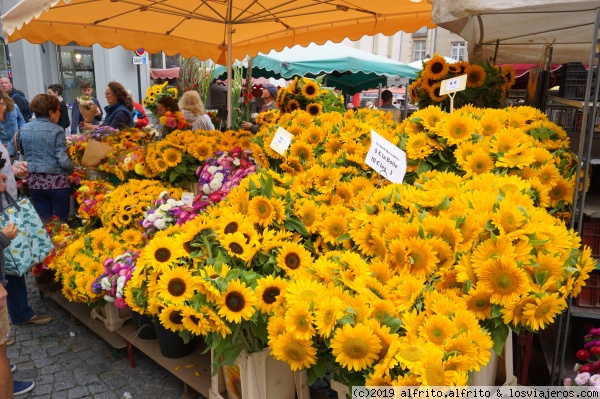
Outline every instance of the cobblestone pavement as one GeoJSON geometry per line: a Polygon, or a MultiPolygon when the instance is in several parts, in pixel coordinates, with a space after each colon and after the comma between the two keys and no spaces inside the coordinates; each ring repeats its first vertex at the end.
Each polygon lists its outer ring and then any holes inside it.
{"type": "Polygon", "coordinates": [[[163,398],[168,399],[206,399],[192,391],[185,395],[183,383],[169,372],[142,353],[136,350],[136,368],[130,367],[125,348],[114,353],[111,346],[83,324],[72,323],[70,313],[49,298],[41,298],[31,276],[28,276],[29,298],[30,304],[36,312],[48,314],[54,318],[51,323],[44,325],[11,325],[12,335],[16,341],[7,351],[10,362],[18,366],[13,376],[18,380],[32,380],[36,384],[32,391],[16,398],[73,399],[81,398],[104,399],[115,399],[126,398],[128,393],[135,399],[163,398]]]}

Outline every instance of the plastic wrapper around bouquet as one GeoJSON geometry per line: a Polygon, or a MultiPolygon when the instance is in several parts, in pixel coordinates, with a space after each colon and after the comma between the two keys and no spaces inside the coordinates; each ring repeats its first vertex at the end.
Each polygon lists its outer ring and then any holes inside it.
{"type": "Polygon", "coordinates": [[[77,98],[77,100],[79,111],[85,123],[92,123],[95,117],[98,110],[97,105],[93,101],[91,97],[82,96],[82,97],[77,98]]]}

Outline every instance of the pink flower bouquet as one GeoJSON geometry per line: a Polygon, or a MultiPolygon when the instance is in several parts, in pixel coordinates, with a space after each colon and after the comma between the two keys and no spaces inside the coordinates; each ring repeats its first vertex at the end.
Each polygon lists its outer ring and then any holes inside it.
{"type": "Polygon", "coordinates": [[[108,302],[114,302],[116,307],[122,309],[127,307],[124,296],[124,290],[125,286],[130,279],[134,270],[137,258],[139,257],[139,252],[127,251],[126,253],[115,258],[107,258],[104,264],[105,271],[100,277],[96,279],[92,285],[92,291],[96,294],[100,294],[104,291],[104,299],[108,302]]]}

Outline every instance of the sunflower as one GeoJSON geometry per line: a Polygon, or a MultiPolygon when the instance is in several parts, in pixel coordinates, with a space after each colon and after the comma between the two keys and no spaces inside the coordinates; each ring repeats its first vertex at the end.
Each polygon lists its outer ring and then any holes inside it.
{"type": "Polygon", "coordinates": [[[301,203],[296,212],[296,214],[300,219],[309,233],[311,234],[316,232],[318,224],[321,219],[321,211],[317,203],[309,199],[304,199],[301,203]]]}
{"type": "Polygon", "coordinates": [[[185,327],[183,323],[183,313],[184,309],[183,305],[177,304],[178,305],[172,304],[174,305],[167,305],[160,311],[159,316],[160,323],[166,328],[174,332],[184,331],[185,327]]]}
{"type": "Polygon", "coordinates": [[[408,257],[410,260],[410,266],[406,267],[409,271],[417,277],[427,277],[432,273],[438,261],[437,254],[433,249],[426,239],[423,239],[417,236],[418,237],[411,237],[407,242],[408,257]]]}
{"type": "Polygon", "coordinates": [[[227,290],[219,299],[217,303],[219,309],[218,314],[228,320],[226,321],[240,323],[242,319],[247,320],[251,318],[255,311],[254,305],[256,305],[257,301],[255,294],[245,283],[238,280],[232,280],[227,285],[227,290]]]}
{"type": "Polygon", "coordinates": [[[428,341],[440,346],[444,344],[445,341],[453,336],[455,332],[455,327],[452,321],[442,315],[436,314],[427,318],[424,323],[419,329],[419,332],[422,337],[428,341]]]}
{"type": "Polygon", "coordinates": [[[272,225],[276,216],[275,210],[271,200],[263,196],[256,196],[249,202],[248,207],[248,216],[253,223],[257,223],[264,227],[272,225]]]}
{"type": "Polygon", "coordinates": [[[441,84],[442,83],[438,82],[434,84],[427,91],[429,96],[433,101],[437,102],[441,102],[446,99],[447,95],[448,94],[440,95],[441,84]]]}
{"type": "Polygon", "coordinates": [[[309,340],[314,336],[315,332],[313,324],[314,320],[314,316],[312,313],[310,304],[303,302],[299,302],[294,304],[291,308],[287,309],[284,317],[286,325],[286,330],[298,339],[309,340]]]}
{"type": "Polygon", "coordinates": [[[170,269],[165,270],[161,276],[158,283],[158,294],[164,301],[176,304],[181,303],[189,299],[191,299],[194,294],[194,286],[195,286],[191,273],[187,267],[175,267],[170,269]]]}
{"type": "Polygon", "coordinates": [[[503,123],[496,114],[488,112],[483,115],[480,119],[480,131],[483,136],[490,137],[496,134],[500,129],[504,127],[503,123]]]}
{"type": "Polygon", "coordinates": [[[213,155],[213,149],[210,143],[203,141],[196,141],[198,142],[193,142],[189,144],[187,149],[188,153],[198,160],[203,161],[207,159],[213,155]]]}
{"type": "Polygon", "coordinates": [[[574,190],[574,186],[573,182],[564,178],[560,178],[556,183],[556,185],[551,189],[549,193],[550,201],[550,207],[556,207],[562,200],[566,203],[572,202],[572,199],[574,190]]]}
{"type": "Polygon", "coordinates": [[[258,307],[261,312],[267,314],[272,313],[274,309],[282,303],[287,285],[287,281],[279,277],[275,277],[271,276],[264,277],[257,280],[257,286],[255,290],[258,301],[258,307]]]}
{"type": "Polygon", "coordinates": [[[492,223],[497,227],[501,234],[509,234],[514,232],[521,227],[526,220],[526,217],[520,205],[508,200],[503,200],[496,211],[492,216],[492,223]]]}
{"type": "Polygon", "coordinates": [[[458,144],[465,140],[469,140],[477,130],[478,126],[478,122],[471,118],[465,116],[458,112],[455,112],[447,117],[439,132],[439,135],[447,139],[449,145],[458,144]]]}
{"type": "Polygon", "coordinates": [[[162,158],[167,165],[169,167],[173,167],[178,165],[182,160],[182,155],[180,151],[179,151],[175,148],[168,148],[163,152],[163,156],[162,158]]]}
{"type": "Polygon", "coordinates": [[[313,261],[311,254],[302,245],[294,243],[288,242],[282,244],[279,254],[276,259],[277,261],[277,265],[286,272],[286,275],[290,276],[301,275],[308,267],[312,265],[313,261]]]}
{"type": "Polygon", "coordinates": [[[476,288],[471,288],[468,293],[464,298],[467,303],[467,309],[473,313],[480,320],[491,319],[491,305],[490,301],[492,294],[492,292],[481,284],[478,284],[476,288]]]}
{"type": "Polygon", "coordinates": [[[501,67],[501,69],[502,75],[504,79],[505,83],[502,87],[504,91],[508,90],[513,86],[516,81],[516,75],[515,71],[512,67],[511,65],[505,65],[501,67]]]}
{"type": "Polygon", "coordinates": [[[382,347],[380,340],[369,327],[361,323],[352,326],[347,324],[341,327],[336,330],[333,337],[330,342],[330,346],[332,349],[332,354],[336,357],[336,361],[342,366],[350,370],[360,371],[369,367],[378,359],[378,355],[382,347]]]}
{"type": "Polygon", "coordinates": [[[306,106],[306,110],[310,115],[314,117],[320,115],[322,112],[323,106],[319,103],[311,103],[306,106]]]}
{"type": "Polygon", "coordinates": [[[336,214],[332,212],[322,220],[319,227],[319,231],[325,242],[329,243],[333,245],[340,244],[337,240],[342,234],[346,233],[348,229],[347,218],[341,215],[336,214]]]}
{"type": "Polygon", "coordinates": [[[489,153],[482,149],[478,149],[471,155],[467,156],[467,161],[463,167],[467,173],[467,176],[473,175],[477,175],[485,173],[491,171],[494,167],[494,162],[493,158],[489,154],[489,153]]]}
{"type": "Polygon", "coordinates": [[[332,296],[328,296],[318,301],[315,312],[315,316],[314,320],[317,332],[324,338],[329,338],[335,327],[337,320],[344,316],[344,312],[345,306],[343,302],[340,298],[332,296]]]}
{"type": "Polygon", "coordinates": [[[523,315],[527,320],[525,324],[534,331],[537,331],[544,328],[554,320],[555,316],[561,313],[566,308],[567,304],[565,298],[559,298],[559,293],[544,293],[541,298],[536,298],[534,303],[526,304],[523,311],[523,315]]]}
{"type": "Polygon", "coordinates": [[[185,307],[182,313],[183,318],[182,322],[186,330],[197,336],[204,335],[209,332],[209,324],[205,316],[202,312],[195,311],[192,307],[185,307]]]}
{"type": "Polygon", "coordinates": [[[430,79],[439,80],[443,78],[447,75],[449,69],[449,65],[441,55],[435,54],[432,58],[426,62],[421,75],[424,79],[430,79]]]}
{"type": "Polygon", "coordinates": [[[475,271],[479,280],[479,284],[491,292],[490,302],[504,306],[507,302],[516,300],[522,295],[526,293],[529,287],[528,280],[526,272],[518,267],[515,261],[505,256],[491,259],[483,263],[484,264],[475,271]]]}
{"type": "Polygon", "coordinates": [[[470,88],[476,88],[481,86],[484,84],[486,77],[486,73],[483,67],[479,65],[475,65],[471,64],[465,70],[465,74],[467,74],[467,81],[466,85],[470,88]]]}
{"type": "Polygon", "coordinates": [[[293,99],[292,99],[287,103],[286,110],[291,113],[299,109],[300,109],[300,105],[297,100],[293,99]]]}
{"type": "Polygon", "coordinates": [[[187,255],[187,254],[180,242],[179,236],[171,237],[165,237],[157,236],[149,242],[147,246],[143,249],[140,257],[142,261],[148,262],[154,265],[163,266],[167,266],[175,263],[178,259],[187,255]]]}
{"type": "Polygon", "coordinates": [[[307,80],[305,80],[305,82],[301,90],[302,93],[306,99],[311,100],[315,98],[319,95],[319,87],[317,83],[313,81],[307,80]]]}
{"type": "Polygon", "coordinates": [[[314,157],[313,149],[311,145],[305,142],[301,141],[295,141],[290,147],[289,152],[290,156],[299,157],[300,161],[304,163],[312,161],[314,157]]]}
{"type": "Polygon", "coordinates": [[[405,367],[412,369],[417,364],[423,362],[428,352],[441,350],[432,344],[428,343],[420,338],[416,338],[405,337],[400,340],[402,340],[396,355],[397,360],[405,367]]]}
{"type": "Polygon", "coordinates": [[[273,356],[277,359],[288,363],[293,371],[309,368],[316,363],[316,356],[317,350],[311,345],[313,341],[295,338],[292,334],[289,333],[282,335],[272,344],[273,352],[273,356]]]}

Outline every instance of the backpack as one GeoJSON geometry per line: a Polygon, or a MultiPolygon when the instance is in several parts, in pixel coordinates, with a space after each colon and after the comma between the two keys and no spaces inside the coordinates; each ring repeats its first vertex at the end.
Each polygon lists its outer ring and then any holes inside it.
{"type": "Polygon", "coordinates": [[[22,111],[23,116],[28,120],[32,118],[33,117],[33,113],[30,108],[28,100],[22,94],[18,93],[13,93],[11,96],[14,102],[16,96],[20,96],[23,100],[24,108],[22,111]]]}

